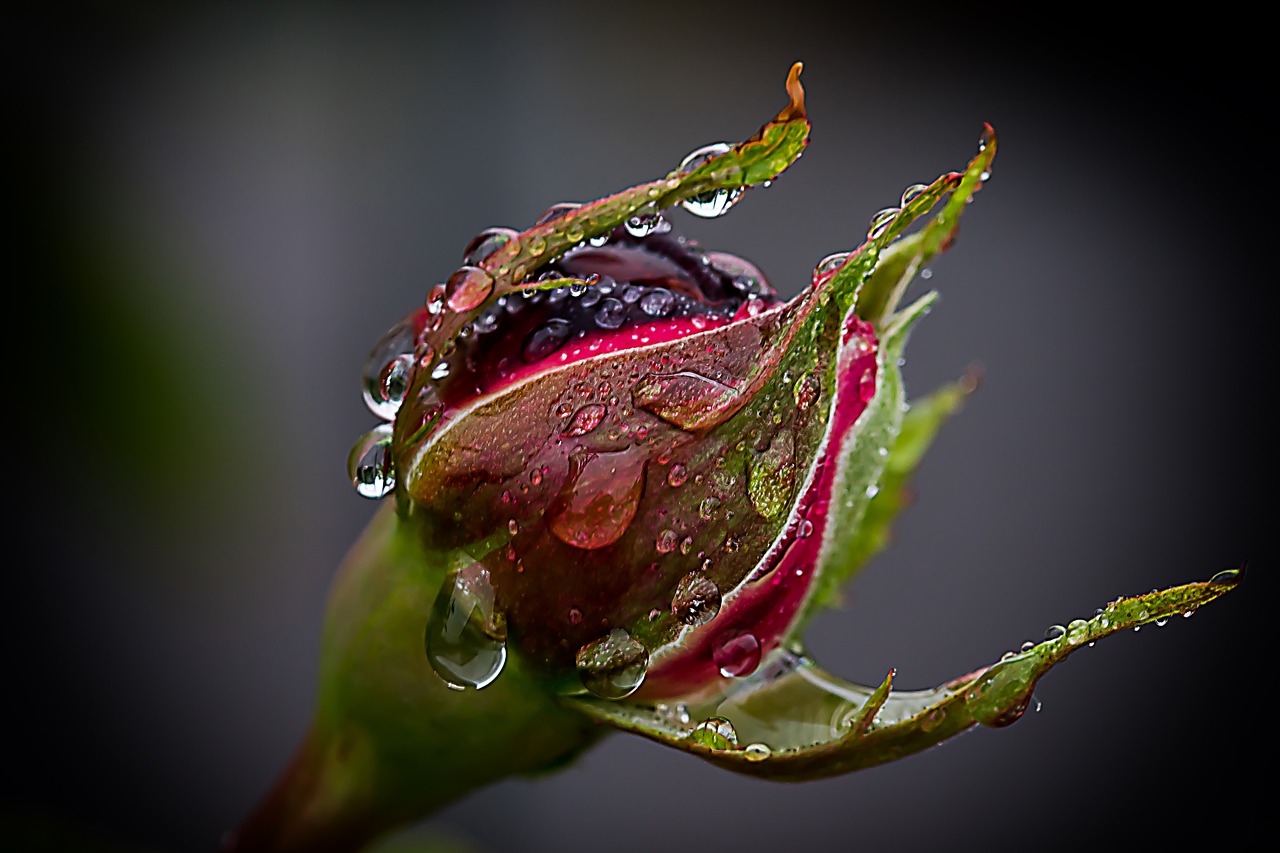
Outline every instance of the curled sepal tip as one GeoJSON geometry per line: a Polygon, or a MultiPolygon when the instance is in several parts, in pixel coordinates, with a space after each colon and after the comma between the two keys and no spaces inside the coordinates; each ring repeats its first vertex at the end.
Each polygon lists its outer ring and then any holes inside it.
{"type": "Polygon", "coordinates": [[[845,682],[824,672],[798,648],[780,648],[752,674],[716,700],[693,705],[614,702],[577,698],[565,700],[596,719],[687,752],[734,771],[782,781],[798,781],[838,775],[891,761],[933,746],[977,724],[999,728],[1017,721],[1028,706],[1038,679],[1071,654],[1117,632],[1187,614],[1240,585],[1243,570],[1227,570],[1207,580],[1111,602],[1092,618],[1050,628],[1045,640],[929,691],[892,691],[894,670],[875,688],[845,682]],[[717,736],[705,736],[710,727],[717,736]]]}

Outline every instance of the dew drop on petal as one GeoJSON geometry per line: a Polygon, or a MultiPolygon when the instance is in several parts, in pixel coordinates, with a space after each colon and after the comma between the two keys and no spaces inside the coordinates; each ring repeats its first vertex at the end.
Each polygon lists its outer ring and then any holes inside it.
{"type": "Polygon", "coordinates": [[[627,311],[626,306],[618,299],[609,296],[601,302],[594,315],[594,321],[599,327],[607,329],[615,329],[621,326],[625,320],[627,311]]]}
{"type": "Polygon", "coordinates": [[[769,746],[763,743],[757,742],[746,745],[743,750],[743,754],[747,761],[756,762],[764,761],[771,757],[772,752],[769,746]]]}
{"type": "Polygon", "coordinates": [[[667,479],[668,484],[672,487],[679,487],[687,480],[688,472],[686,466],[680,463],[674,463],[668,472],[667,479]]]}
{"type": "Polygon", "coordinates": [[[655,543],[656,549],[661,553],[669,553],[676,549],[680,535],[675,531],[670,529],[665,529],[659,535],[655,543]]]}
{"type": "Polygon", "coordinates": [[[607,412],[606,406],[597,403],[584,406],[577,411],[564,433],[567,436],[580,436],[591,432],[597,428],[604,418],[607,412]]]}
{"type": "Polygon", "coordinates": [[[584,686],[594,695],[607,699],[620,699],[631,694],[640,687],[644,679],[648,662],[648,654],[645,648],[623,629],[617,628],[580,648],[576,657],[577,670],[584,686]]]}
{"type": "Polygon", "coordinates": [[[675,298],[673,294],[664,288],[659,287],[651,290],[643,295],[639,302],[641,310],[646,314],[653,317],[663,317],[670,313],[675,303],[675,298]]]}
{"type": "Polygon", "coordinates": [[[523,343],[522,356],[526,363],[533,364],[552,354],[564,344],[570,335],[571,327],[570,323],[564,319],[554,318],[544,323],[529,334],[523,343]]]}
{"type": "Polygon", "coordinates": [[[347,472],[358,494],[369,499],[380,499],[394,489],[396,482],[391,446],[392,436],[392,424],[384,423],[367,432],[356,441],[349,454],[347,464],[347,472]]]}

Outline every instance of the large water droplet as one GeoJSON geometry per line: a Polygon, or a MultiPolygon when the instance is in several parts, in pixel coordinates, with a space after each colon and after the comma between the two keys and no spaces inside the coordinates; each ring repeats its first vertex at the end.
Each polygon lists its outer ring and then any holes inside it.
{"type": "Polygon", "coordinates": [[[391,449],[392,425],[385,423],[379,425],[359,438],[350,451],[347,462],[347,471],[358,494],[369,499],[380,499],[394,489],[396,480],[391,449]]]}
{"type": "MultiPolygon", "coordinates": [[[[680,202],[681,207],[692,214],[704,218],[714,218],[724,214],[737,203],[744,191],[741,187],[713,189],[693,196],[680,202]]],[[[705,163],[730,151],[732,147],[727,143],[721,142],[705,146],[694,151],[687,155],[676,170],[683,173],[692,171],[705,163]]]]}
{"type": "Polygon", "coordinates": [[[905,207],[923,192],[929,189],[927,185],[918,183],[908,186],[903,192],[900,201],[900,206],[905,207]]]}
{"type": "Polygon", "coordinates": [[[769,746],[763,743],[757,742],[746,745],[743,750],[743,754],[747,761],[758,762],[766,760],[771,757],[772,751],[769,746]]]}
{"type": "Polygon", "coordinates": [[[670,291],[659,287],[651,290],[642,297],[639,302],[642,311],[649,316],[662,317],[670,313],[675,303],[675,297],[670,291]]]}
{"type": "Polygon", "coordinates": [[[570,458],[570,472],[561,491],[548,509],[548,525],[554,535],[566,544],[586,550],[599,549],[612,544],[621,538],[637,512],[644,485],[644,470],[647,454],[635,447],[612,453],[597,453],[582,452],[570,458]]]}
{"type": "Polygon", "coordinates": [[[790,430],[782,430],[774,436],[767,450],[754,456],[751,461],[748,482],[748,495],[754,508],[763,517],[772,518],[781,514],[789,503],[793,489],[795,473],[794,460],[794,440],[790,430]]]}
{"type": "Polygon", "coordinates": [[[732,724],[727,718],[719,716],[712,716],[700,722],[689,735],[690,740],[696,744],[714,749],[725,750],[736,748],[738,743],[737,733],[732,724]]]}
{"type": "Polygon", "coordinates": [[[880,210],[871,217],[869,224],[867,235],[868,239],[874,240],[883,235],[891,223],[900,211],[899,208],[893,207],[880,210]]]}
{"type": "Polygon", "coordinates": [[[535,221],[535,227],[546,224],[560,218],[582,206],[578,203],[562,202],[551,206],[540,215],[535,221]]]}
{"type": "Polygon", "coordinates": [[[722,676],[728,678],[743,677],[755,671],[761,660],[761,649],[758,639],[748,631],[727,635],[718,639],[713,650],[713,661],[719,669],[722,676]]]}
{"type": "Polygon", "coordinates": [[[655,233],[664,233],[670,230],[670,225],[660,213],[652,210],[639,211],[625,221],[624,227],[631,236],[638,239],[643,238],[655,233]]]}
{"type": "Polygon", "coordinates": [[[673,596],[671,610],[676,619],[689,626],[700,626],[710,621],[719,613],[722,597],[719,588],[710,578],[699,572],[693,572],[681,579],[673,596]]]}
{"type": "Polygon", "coordinates": [[[577,410],[564,434],[568,436],[580,436],[591,432],[599,426],[608,410],[605,405],[598,404],[589,404],[577,410]]]}
{"type": "Polygon", "coordinates": [[[455,312],[462,313],[470,311],[483,303],[493,291],[494,283],[493,277],[483,269],[473,266],[463,266],[452,274],[446,283],[446,300],[449,308],[455,312]]]}
{"type": "Polygon", "coordinates": [[[850,253],[846,252],[838,252],[824,257],[815,267],[812,277],[815,280],[831,272],[843,264],[848,257],[850,253]]]}
{"type": "Polygon", "coordinates": [[[523,344],[522,355],[526,363],[532,364],[545,358],[555,352],[565,343],[569,336],[572,328],[569,322],[560,318],[554,318],[541,325],[530,333],[523,344]]]}
{"type": "Polygon", "coordinates": [[[701,502],[699,508],[699,515],[704,520],[711,520],[715,515],[721,503],[720,499],[713,497],[708,497],[701,502]]]}
{"type": "Polygon", "coordinates": [[[620,699],[636,691],[643,682],[648,664],[648,654],[644,646],[632,638],[628,632],[622,629],[613,629],[610,633],[583,646],[576,656],[577,669],[583,684],[591,693],[606,699],[620,699]]]}
{"type": "Polygon", "coordinates": [[[465,250],[462,261],[464,266],[476,266],[492,255],[505,244],[519,235],[511,228],[493,227],[485,230],[472,239],[465,250]]]}
{"type": "Polygon", "coordinates": [[[374,415],[383,420],[393,420],[403,400],[412,366],[412,355],[415,345],[416,332],[414,324],[409,318],[394,326],[384,334],[370,352],[363,369],[362,396],[366,405],[374,415]],[[403,388],[400,383],[400,376],[396,376],[393,381],[388,372],[392,365],[405,356],[410,358],[408,369],[403,375],[403,388]]]}
{"type": "Polygon", "coordinates": [[[973,718],[982,725],[992,727],[1003,727],[1017,721],[1029,705],[1035,682],[1038,659],[1033,653],[1010,657],[994,665],[972,685],[967,690],[965,696],[966,707],[973,718]]]}
{"type": "Polygon", "coordinates": [[[447,684],[456,689],[480,689],[493,682],[502,670],[507,657],[505,619],[495,608],[495,595],[488,571],[481,564],[473,564],[449,574],[436,598],[425,634],[426,655],[433,669],[447,684]]]}
{"type": "Polygon", "coordinates": [[[668,473],[667,478],[668,485],[674,488],[678,488],[687,480],[688,472],[686,466],[680,463],[674,463],[671,467],[668,473]]]}

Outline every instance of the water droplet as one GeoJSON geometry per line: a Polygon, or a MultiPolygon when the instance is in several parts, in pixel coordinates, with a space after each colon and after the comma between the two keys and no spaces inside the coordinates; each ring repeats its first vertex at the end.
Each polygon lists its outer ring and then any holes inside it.
{"type": "Polygon", "coordinates": [[[722,599],[721,593],[718,587],[710,578],[698,572],[693,572],[682,578],[673,595],[671,609],[675,618],[685,625],[694,626],[703,625],[710,621],[718,614],[722,599]]]}
{"type": "Polygon", "coordinates": [[[1066,635],[1068,643],[1072,645],[1077,645],[1086,638],[1088,627],[1087,621],[1080,619],[1072,621],[1068,626],[1066,635]]]}
{"type": "Polygon", "coordinates": [[[1164,627],[1169,621],[1169,617],[1162,617],[1157,619],[1156,619],[1154,624],[1158,627],[1164,627]]]}
{"type": "Polygon", "coordinates": [[[919,274],[921,279],[928,280],[932,278],[934,273],[931,268],[926,267],[926,268],[921,269],[919,274]]]}
{"type": "Polygon", "coordinates": [[[543,471],[541,467],[536,467],[530,472],[529,476],[530,484],[535,487],[541,484],[543,480],[543,471]]]}
{"type": "Polygon", "coordinates": [[[1050,626],[1046,631],[1043,638],[1047,641],[1051,641],[1056,640],[1062,637],[1066,634],[1066,630],[1064,626],[1055,624],[1050,626]]]}
{"type": "Polygon", "coordinates": [[[513,518],[508,521],[508,525],[507,525],[509,533],[513,536],[518,535],[519,531],[519,527],[518,523],[516,519],[513,518]]]}
{"type": "Polygon", "coordinates": [[[393,420],[400,407],[411,382],[414,362],[414,356],[409,353],[402,353],[385,364],[378,377],[375,392],[370,394],[367,387],[364,396],[366,404],[375,415],[385,420],[393,420]]]}
{"type": "Polygon", "coordinates": [[[581,610],[576,607],[572,607],[568,612],[567,619],[573,625],[577,625],[581,624],[583,617],[581,610]]]}
{"type": "Polygon", "coordinates": [[[924,184],[914,184],[907,187],[903,192],[900,201],[901,207],[905,207],[921,193],[928,189],[928,186],[924,184]]]}
{"type": "Polygon", "coordinates": [[[369,499],[380,499],[394,489],[396,482],[391,446],[392,436],[392,425],[384,422],[359,438],[350,451],[347,462],[347,472],[358,494],[369,499]]]}
{"type": "Polygon", "coordinates": [[[748,480],[748,496],[754,508],[762,517],[771,518],[780,515],[789,503],[794,484],[794,440],[790,430],[784,430],[774,435],[767,451],[755,455],[751,461],[748,480]]]}
{"type": "Polygon", "coordinates": [[[793,387],[793,398],[796,406],[801,412],[806,411],[819,398],[821,390],[821,380],[812,373],[806,373],[797,380],[793,387]]]}
{"type": "Polygon", "coordinates": [[[499,675],[507,659],[505,618],[495,608],[495,595],[488,571],[479,564],[473,564],[449,574],[435,600],[425,634],[425,646],[427,658],[437,675],[455,689],[481,689],[492,683],[499,675]]]}
{"type": "Polygon", "coordinates": [[[815,280],[839,267],[849,256],[850,252],[837,252],[829,255],[823,258],[815,267],[813,274],[815,280]]]}
{"type": "Polygon", "coordinates": [[[518,232],[508,228],[495,227],[487,229],[473,238],[464,251],[462,262],[464,266],[476,266],[489,257],[509,241],[518,237],[518,232]]]}
{"type": "Polygon", "coordinates": [[[675,303],[675,296],[669,291],[661,287],[650,290],[639,301],[641,309],[650,316],[657,317],[663,317],[670,313],[675,303]]]}
{"type": "Polygon", "coordinates": [[[430,375],[433,380],[442,380],[448,377],[450,372],[450,364],[446,361],[440,361],[433,369],[430,375]]]}
{"type": "Polygon", "coordinates": [[[446,300],[450,309],[458,313],[465,313],[481,305],[493,291],[494,283],[493,277],[483,269],[473,266],[463,266],[452,274],[446,283],[446,300]]]}
{"type": "Polygon", "coordinates": [[[880,210],[871,217],[869,224],[867,235],[868,239],[874,240],[883,235],[891,223],[900,211],[899,208],[893,207],[880,210]]]}
{"type": "Polygon", "coordinates": [[[670,486],[678,488],[687,480],[688,473],[685,465],[676,463],[671,466],[667,476],[667,481],[670,486]]]}
{"type": "Polygon", "coordinates": [[[582,206],[578,203],[562,202],[551,206],[540,215],[535,221],[535,227],[546,224],[560,218],[582,206]]]}
{"type": "Polygon", "coordinates": [[[569,337],[572,327],[568,321],[557,317],[546,322],[531,332],[523,344],[522,355],[526,363],[533,364],[549,356],[561,347],[569,337]]]}
{"type": "Polygon", "coordinates": [[[747,745],[743,750],[744,758],[749,761],[756,762],[767,760],[772,754],[770,747],[763,743],[756,742],[747,745]]]}
{"type": "Polygon", "coordinates": [[[711,520],[714,516],[721,503],[720,500],[714,497],[708,497],[701,502],[699,506],[699,515],[704,520],[711,520]]]}
{"type": "Polygon", "coordinates": [[[713,651],[713,660],[722,675],[727,678],[743,677],[752,673],[758,667],[761,657],[761,649],[758,639],[749,632],[728,634],[717,641],[713,651]]]}
{"type": "Polygon", "coordinates": [[[570,472],[561,490],[548,509],[548,525],[554,535],[566,544],[586,550],[604,548],[620,539],[635,516],[643,490],[646,454],[636,447],[622,451],[600,454],[584,452],[570,457],[570,472]]]}
{"type": "Polygon", "coordinates": [[[664,529],[659,535],[656,541],[655,546],[660,553],[669,553],[675,549],[678,543],[679,535],[674,530],[668,529],[664,529]]]}
{"type": "Polygon", "coordinates": [[[648,654],[644,646],[632,638],[626,630],[616,628],[606,635],[583,646],[576,656],[577,669],[583,684],[591,693],[606,699],[619,699],[629,695],[639,688],[644,679],[648,662],[648,654]]]}
{"type": "Polygon", "coordinates": [[[577,411],[564,434],[568,436],[578,436],[587,434],[597,428],[604,418],[607,412],[606,406],[597,403],[584,406],[577,411]]]}
{"type": "Polygon", "coordinates": [[[533,235],[525,242],[525,247],[533,257],[539,257],[545,253],[547,246],[546,239],[540,235],[533,235]]]}
{"type": "MultiPolygon", "coordinates": [[[[680,202],[681,206],[691,214],[704,218],[714,218],[722,215],[737,203],[743,192],[741,187],[720,188],[707,191],[680,202]]],[[[694,151],[685,157],[677,168],[677,172],[684,173],[692,171],[713,159],[731,151],[731,145],[722,142],[705,146],[694,151]]]]}
{"type": "Polygon", "coordinates": [[[589,238],[588,241],[589,245],[595,248],[600,248],[607,244],[609,240],[609,234],[603,234],[589,238]]]}
{"type": "Polygon", "coordinates": [[[727,718],[719,716],[712,716],[698,723],[689,737],[693,743],[713,749],[724,750],[736,748],[738,743],[737,734],[732,724],[727,718]]]}
{"type": "Polygon", "coordinates": [[[807,519],[803,519],[798,525],[796,534],[798,539],[805,539],[812,535],[814,528],[812,522],[807,519]]]}
{"type": "Polygon", "coordinates": [[[602,328],[615,329],[622,325],[627,314],[626,306],[618,299],[611,297],[603,300],[594,315],[595,323],[602,328]]]}
{"type": "Polygon", "coordinates": [[[624,227],[631,236],[638,239],[643,238],[655,233],[661,233],[671,228],[660,213],[650,210],[639,212],[626,220],[624,227]]]}
{"type": "MultiPolygon", "coordinates": [[[[407,319],[390,328],[379,340],[370,352],[363,369],[362,396],[366,405],[374,415],[383,420],[392,420],[396,415],[408,386],[409,370],[403,374],[404,388],[389,385],[387,372],[396,362],[414,351],[416,333],[414,323],[407,319]]],[[[407,367],[412,368],[412,360],[407,367]]]]}
{"type": "Polygon", "coordinates": [[[1018,720],[1030,704],[1032,691],[1035,685],[1037,656],[1033,655],[1015,655],[992,666],[966,692],[965,701],[968,711],[977,722],[987,727],[1001,727],[1010,725],[1018,720]]]}

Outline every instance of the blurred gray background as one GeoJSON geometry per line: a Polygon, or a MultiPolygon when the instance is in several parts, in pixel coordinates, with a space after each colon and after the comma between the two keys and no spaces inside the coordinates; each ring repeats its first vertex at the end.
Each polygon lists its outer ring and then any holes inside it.
{"type": "Polygon", "coordinates": [[[711,247],[745,253],[790,295],[823,255],[858,243],[869,216],[911,184],[967,162],[985,119],[1001,134],[993,178],[968,212],[954,250],[933,265],[942,303],[916,331],[905,367],[909,390],[919,394],[981,363],[984,386],[931,451],[895,545],[850,586],[846,609],[825,614],[809,633],[814,655],[838,674],[873,684],[893,665],[903,687],[934,686],[1115,598],[1209,575],[1253,557],[1251,584],[1189,620],[1116,638],[1078,655],[1039,685],[1043,708],[1005,731],[980,730],[897,764],[825,782],[785,786],[736,777],[639,739],[615,735],[561,774],[484,789],[414,829],[484,850],[816,849],[820,846],[977,849],[1027,844],[1042,850],[1163,838],[1172,819],[1184,839],[1210,824],[1223,842],[1264,822],[1247,775],[1263,768],[1254,728],[1267,675],[1250,652],[1263,632],[1264,540],[1263,366],[1274,367],[1260,296],[1273,277],[1261,213],[1273,208],[1258,85],[1268,83],[1250,36],[1260,25],[1215,4],[1213,18],[1126,20],[1096,9],[1027,18],[985,7],[706,8],[669,2],[587,5],[474,3],[461,9],[282,5],[250,13],[197,7],[51,10],[8,23],[17,260],[7,311],[12,465],[4,635],[14,673],[5,692],[4,833],[19,846],[208,851],[260,796],[291,753],[310,716],[323,604],[332,572],[375,508],[350,489],[343,466],[351,441],[374,422],[361,403],[357,378],[370,344],[455,267],[468,238],[490,224],[524,226],[553,201],[590,199],[663,173],[705,142],[744,139],[785,102],[782,84],[790,62],[801,58],[814,132],[807,157],[717,222],[675,214],[676,225],[711,247]]]}

